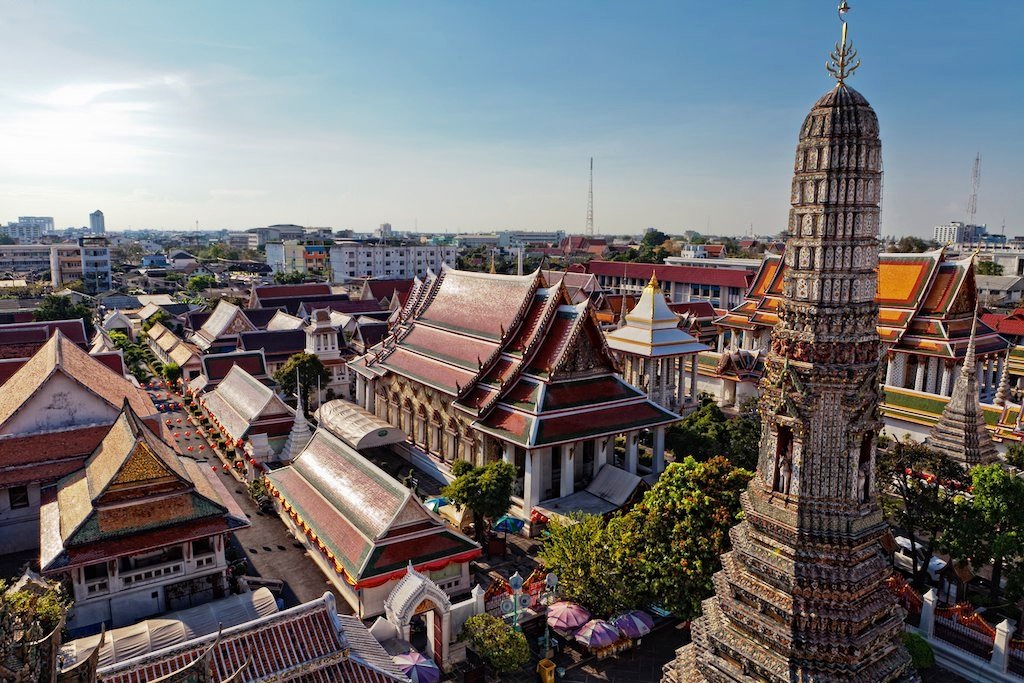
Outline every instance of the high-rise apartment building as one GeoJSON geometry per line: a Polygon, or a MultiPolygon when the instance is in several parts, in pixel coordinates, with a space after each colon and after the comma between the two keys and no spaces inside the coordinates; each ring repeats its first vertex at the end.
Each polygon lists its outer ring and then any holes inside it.
{"type": "Polygon", "coordinates": [[[23,216],[18,218],[18,222],[10,222],[5,226],[0,226],[0,232],[22,243],[38,242],[44,233],[52,233],[54,229],[53,217],[43,217],[23,216]]]}
{"type": "Polygon", "coordinates": [[[980,241],[982,237],[987,236],[987,226],[967,224],[959,221],[951,221],[949,223],[935,226],[933,239],[940,244],[968,244],[980,241]]]}
{"type": "Polygon", "coordinates": [[[97,210],[90,214],[90,229],[93,235],[103,235],[105,232],[105,221],[103,212],[101,210],[97,210]]]}

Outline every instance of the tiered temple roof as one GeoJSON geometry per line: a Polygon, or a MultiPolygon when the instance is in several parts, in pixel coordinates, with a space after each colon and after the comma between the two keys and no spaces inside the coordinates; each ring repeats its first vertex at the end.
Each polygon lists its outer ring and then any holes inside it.
{"type": "Polygon", "coordinates": [[[267,473],[268,487],[297,526],[305,530],[328,564],[354,588],[365,588],[381,585],[402,575],[409,563],[423,570],[437,570],[455,562],[466,562],[480,554],[479,546],[449,527],[438,517],[427,510],[410,490],[396,481],[328,430],[320,428],[292,465],[267,473]]]}
{"type": "MultiPolygon", "coordinates": [[[[944,248],[922,253],[880,253],[879,258],[877,301],[879,308],[878,330],[882,341],[893,350],[951,359],[962,359],[966,353],[975,308],[974,269],[971,257],[947,261],[944,248]]],[[[783,296],[783,282],[788,270],[782,256],[769,254],[764,259],[744,302],[716,321],[718,325],[740,329],[772,328],[777,324],[779,307],[783,296]]],[[[977,331],[976,350],[979,355],[1005,350],[1006,342],[983,321],[977,331]]]]}
{"type": "Polygon", "coordinates": [[[249,373],[241,365],[233,365],[224,378],[214,390],[205,395],[203,406],[217,418],[233,440],[245,438],[253,428],[271,435],[282,435],[287,433],[293,421],[293,412],[272,389],[249,373]]]}
{"type": "Polygon", "coordinates": [[[137,413],[146,417],[157,414],[157,410],[146,392],[103,363],[92,357],[59,330],[12,376],[3,385],[3,390],[0,394],[0,435],[37,433],[48,429],[60,429],[104,423],[97,413],[87,409],[83,401],[75,401],[75,394],[89,395],[106,409],[98,409],[107,414],[107,424],[114,419],[126,398],[137,413]]]}
{"type": "Polygon", "coordinates": [[[382,376],[392,373],[427,386],[452,398],[454,407],[468,416],[476,429],[529,448],[553,445],[672,423],[680,418],[656,405],[616,375],[616,366],[588,303],[571,304],[561,281],[549,287],[540,271],[523,276],[474,273],[445,267],[440,274],[415,286],[389,337],[351,365],[358,371],[382,376]]]}
{"type": "Polygon", "coordinates": [[[614,351],[651,358],[676,356],[697,353],[708,348],[679,327],[680,317],[670,310],[663,294],[654,277],[644,289],[638,303],[625,317],[625,325],[606,334],[608,344],[614,351]]]}
{"type": "Polygon", "coordinates": [[[126,399],[121,413],[82,468],[60,480],[44,500],[41,513],[41,565],[44,572],[52,572],[210,536],[250,524],[233,503],[234,515],[225,504],[231,497],[216,478],[207,475],[207,469],[194,460],[181,457],[146,424],[141,420],[126,399]]]}

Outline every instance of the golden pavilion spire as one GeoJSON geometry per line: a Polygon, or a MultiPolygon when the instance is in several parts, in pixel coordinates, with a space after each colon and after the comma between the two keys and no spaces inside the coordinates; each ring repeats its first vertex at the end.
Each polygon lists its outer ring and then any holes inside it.
{"type": "Polygon", "coordinates": [[[836,43],[834,51],[830,54],[830,61],[826,62],[826,70],[838,81],[837,87],[843,85],[845,80],[854,73],[861,63],[851,41],[847,41],[848,29],[845,15],[851,10],[846,0],[842,0],[837,11],[842,27],[841,41],[836,43]]]}

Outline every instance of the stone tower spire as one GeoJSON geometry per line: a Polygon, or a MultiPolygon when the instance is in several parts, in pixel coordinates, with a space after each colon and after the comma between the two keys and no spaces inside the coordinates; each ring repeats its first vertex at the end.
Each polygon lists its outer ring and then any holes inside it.
{"type": "Polygon", "coordinates": [[[845,83],[855,67],[844,24],[843,43],[837,46],[832,72],[839,83],[815,103],[801,128],[796,156],[785,258],[788,267],[779,324],[774,328],[761,386],[762,433],[757,471],[742,499],[745,520],[731,530],[732,551],[722,556],[722,570],[714,578],[716,595],[703,603],[703,616],[693,622],[692,641],[665,670],[666,681],[772,681],[916,681],[902,643],[902,610],[884,583],[893,571],[878,541],[886,530],[873,477],[878,429],[880,343],[877,330],[877,238],[880,212],[881,154],[877,117],[865,98],[845,83]]]}
{"type": "Polygon", "coordinates": [[[967,467],[983,464],[989,464],[998,460],[997,450],[985,423],[979,400],[979,389],[976,368],[975,340],[978,314],[976,309],[970,336],[961,371],[954,385],[950,399],[925,442],[928,447],[945,454],[967,467]]]}

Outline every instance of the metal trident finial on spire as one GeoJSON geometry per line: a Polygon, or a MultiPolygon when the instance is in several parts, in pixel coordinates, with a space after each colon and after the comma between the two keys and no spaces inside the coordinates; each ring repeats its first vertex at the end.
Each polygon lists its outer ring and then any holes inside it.
{"type": "Polygon", "coordinates": [[[842,24],[842,34],[841,41],[836,43],[835,49],[830,56],[830,61],[826,62],[826,69],[838,81],[838,85],[842,85],[847,77],[852,75],[861,63],[853,46],[847,39],[848,28],[845,15],[851,10],[846,0],[842,0],[837,10],[839,18],[842,24]]]}

